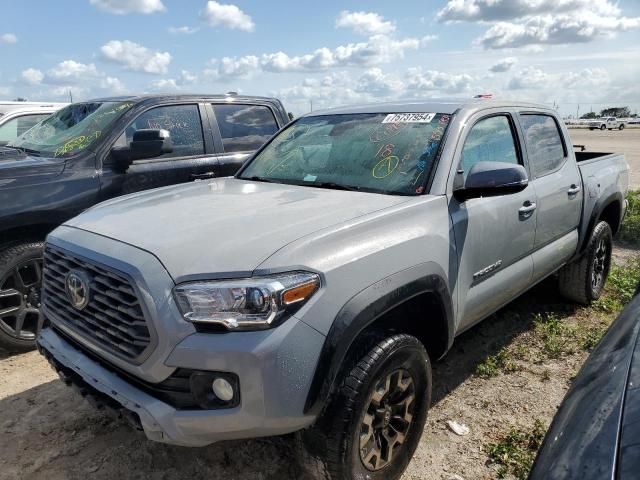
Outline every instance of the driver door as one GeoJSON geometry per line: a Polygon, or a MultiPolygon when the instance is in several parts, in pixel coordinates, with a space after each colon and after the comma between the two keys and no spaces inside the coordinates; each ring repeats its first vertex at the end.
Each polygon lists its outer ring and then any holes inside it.
{"type": "Polygon", "coordinates": [[[192,181],[202,176],[208,178],[216,175],[218,162],[209,125],[205,111],[197,104],[164,105],[151,108],[142,112],[129,124],[113,146],[126,146],[132,141],[133,135],[138,129],[164,129],[170,132],[173,151],[154,158],[134,160],[125,173],[106,172],[103,181],[103,199],[115,196],[153,188],[192,181]]]}
{"type": "MultiPolygon", "coordinates": [[[[451,195],[449,205],[456,243],[459,271],[454,293],[458,302],[458,331],[466,329],[484,318],[521,293],[529,286],[533,269],[532,254],[535,237],[536,215],[536,197],[533,185],[529,184],[523,191],[495,197],[475,198],[459,201],[451,195]]],[[[470,121],[454,158],[455,170],[454,189],[462,185],[472,165],[484,161],[497,161],[525,165],[520,147],[521,143],[511,112],[497,111],[488,115],[484,112],[470,121]]]]}

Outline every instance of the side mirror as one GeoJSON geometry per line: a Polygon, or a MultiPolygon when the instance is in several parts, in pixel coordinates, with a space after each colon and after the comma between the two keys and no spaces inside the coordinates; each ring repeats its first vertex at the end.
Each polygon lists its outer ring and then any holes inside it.
{"type": "Polygon", "coordinates": [[[528,179],[526,171],[523,166],[509,163],[487,161],[475,164],[470,170],[468,174],[463,187],[454,191],[454,195],[461,201],[472,198],[482,197],[497,196],[519,192],[525,189],[528,184],[528,179]]]}
{"type": "Polygon", "coordinates": [[[141,129],[134,132],[132,141],[129,146],[131,153],[131,160],[143,159],[156,157],[165,153],[169,153],[173,151],[170,135],[169,131],[162,129],[141,129]]]}
{"type": "Polygon", "coordinates": [[[110,152],[110,156],[117,171],[125,172],[134,160],[152,158],[159,156],[165,153],[169,153],[173,151],[170,134],[167,130],[161,129],[141,129],[134,132],[132,142],[127,146],[113,146],[110,152]]]}

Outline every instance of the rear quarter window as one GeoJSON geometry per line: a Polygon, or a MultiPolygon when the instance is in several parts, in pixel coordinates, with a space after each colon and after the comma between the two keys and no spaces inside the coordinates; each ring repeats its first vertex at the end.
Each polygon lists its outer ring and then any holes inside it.
{"type": "Polygon", "coordinates": [[[267,106],[251,105],[226,104],[222,105],[213,105],[225,152],[229,153],[254,151],[261,147],[279,128],[272,111],[267,106]]]}
{"type": "Polygon", "coordinates": [[[554,118],[550,115],[538,114],[522,114],[520,117],[525,139],[527,154],[532,171],[537,178],[551,173],[557,170],[562,166],[566,159],[566,152],[558,125],[554,118]]]}

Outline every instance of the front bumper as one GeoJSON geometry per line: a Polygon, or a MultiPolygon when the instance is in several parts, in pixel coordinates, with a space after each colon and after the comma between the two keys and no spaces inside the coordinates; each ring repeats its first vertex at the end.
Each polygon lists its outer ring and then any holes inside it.
{"type": "Polygon", "coordinates": [[[307,427],[313,422],[314,417],[303,414],[304,402],[324,337],[297,319],[292,318],[271,332],[242,332],[219,335],[196,334],[186,338],[175,349],[167,362],[182,361],[185,368],[192,368],[196,363],[201,370],[215,369],[224,363],[227,370],[237,374],[240,379],[241,401],[239,407],[215,410],[178,410],[133,385],[122,376],[79,350],[50,328],[44,329],[37,340],[38,348],[65,382],[73,385],[95,405],[108,407],[138,426],[150,440],[184,446],[204,446],[218,441],[285,434],[307,427]],[[252,333],[263,334],[262,338],[252,337],[252,333]],[[238,343],[245,336],[246,342],[238,343]]]}

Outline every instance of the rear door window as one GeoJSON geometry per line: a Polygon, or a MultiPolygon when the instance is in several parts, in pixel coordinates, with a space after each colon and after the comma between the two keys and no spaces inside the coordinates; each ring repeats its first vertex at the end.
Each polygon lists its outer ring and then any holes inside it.
{"type": "Polygon", "coordinates": [[[522,114],[520,117],[524,135],[528,158],[533,172],[536,177],[540,177],[552,173],[561,167],[566,158],[566,152],[558,126],[555,120],[552,116],[541,114],[522,114]]]}
{"type": "Polygon", "coordinates": [[[256,105],[222,104],[213,106],[221,136],[225,153],[248,152],[256,150],[264,144],[279,128],[273,113],[268,107],[256,105]]]}
{"type": "Polygon", "coordinates": [[[127,127],[121,137],[116,141],[116,145],[126,146],[132,141],[134,132],[141,129],[163,129],[169,131],[173,148],[172,152],[164,154],[160,158],[186,157],[204,155],[204,142],[201,122],[198,105],[194,104],[155,107],[142,113],[127,127]]]}

